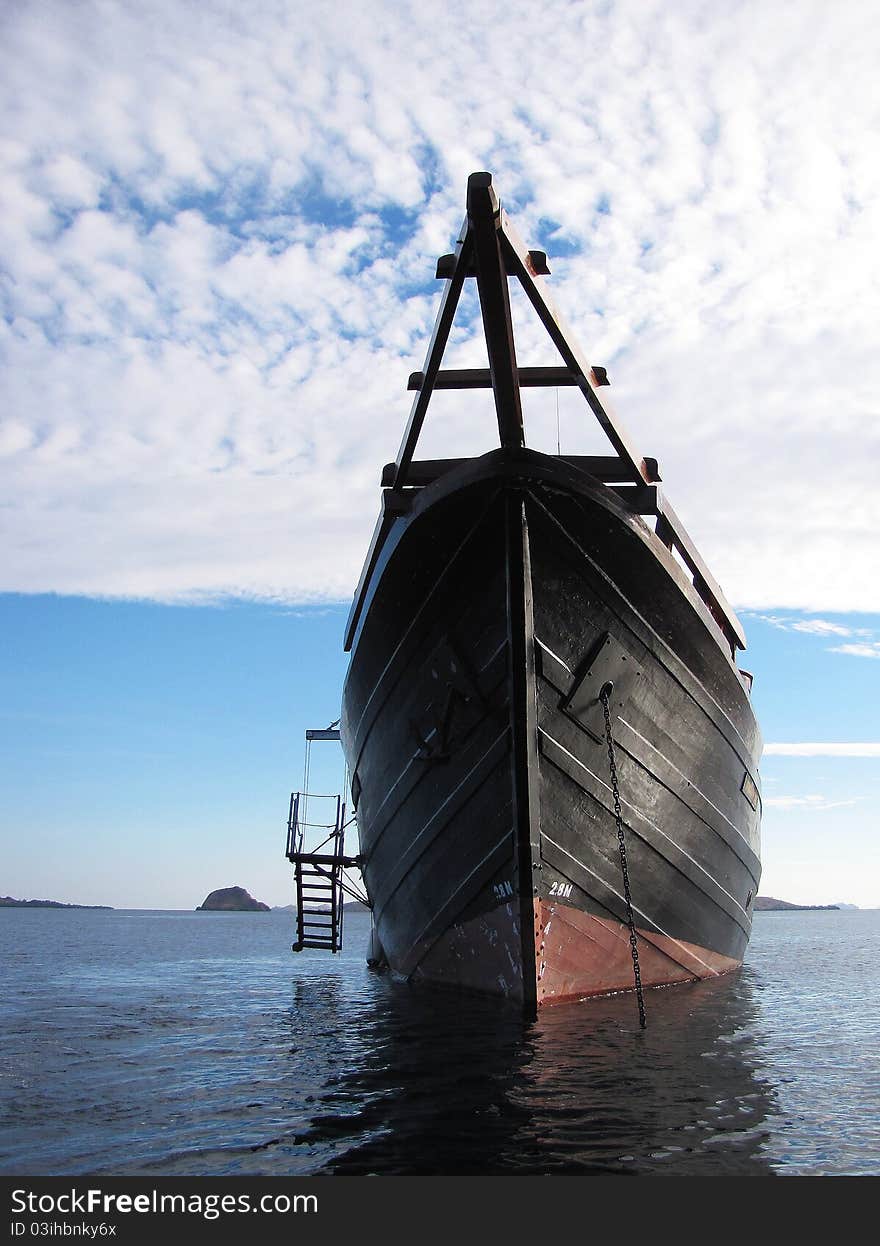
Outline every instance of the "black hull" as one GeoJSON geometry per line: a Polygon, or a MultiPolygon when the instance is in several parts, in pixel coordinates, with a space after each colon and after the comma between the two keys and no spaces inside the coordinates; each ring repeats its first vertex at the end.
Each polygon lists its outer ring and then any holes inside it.
{"type": "Polygon", "coordinates": [[[633,987],[608,766],[596,682],[613,679],[612,715],[643,981],[650,985],[711,976],[739,965],[748,940],[759,875],[759,733],[747,692],[719,626],[665,545],[602,484],[558,460],[526,451],[498,451],[467,463],[417,493],[409,511],[393,519],[361,613],[343,698],[342,740],[353,779],[366,887],[373,906],[376,933],[391,969],[403,976],[489,992],[532,1005],[633,987]]]}

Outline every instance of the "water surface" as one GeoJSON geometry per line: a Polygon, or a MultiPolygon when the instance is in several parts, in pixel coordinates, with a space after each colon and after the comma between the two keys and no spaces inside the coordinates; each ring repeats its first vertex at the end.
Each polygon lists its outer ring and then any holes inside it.
{"type": "Polygon", "coordinates": [[[647,992],[648,1030],[640,1034],[634,997],[625,995],[544,1009],[532,1023],[494,1002],[412,989],[370,972],[364,963],[368,917],[347,916],[346,949],[337,956],[310,950],[293,956],[291,914],[0,910],[3,1015],[0,1024],[0,1172],[21,1174],[308,1175],[323,1173],[609,1173],[734,1174],[880,1173],[880,1068],[876,1040],[880,912],[760,913],[743,969],[719,980],[647,992]]]}

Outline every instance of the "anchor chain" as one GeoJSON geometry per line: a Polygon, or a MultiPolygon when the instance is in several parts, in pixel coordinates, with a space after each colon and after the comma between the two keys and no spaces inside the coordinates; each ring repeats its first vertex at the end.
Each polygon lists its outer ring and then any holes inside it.
{"type": "Polygon", "coordinates": [[[639,1014],[640,1025],[642,1029],[647,1028],[636,933],[631,900],[626,848],[623,828],[617,771],[609,705],[609,696],[613,685],[609,682],[604,685],[599,694],[599,699],[603,708],[607,746],[617,834],[627,920],[639,1014]]]}

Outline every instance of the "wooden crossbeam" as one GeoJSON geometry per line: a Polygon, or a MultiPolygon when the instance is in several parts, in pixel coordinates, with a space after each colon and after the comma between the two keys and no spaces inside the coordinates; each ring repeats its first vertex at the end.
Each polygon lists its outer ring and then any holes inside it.
{"type": "MultiPolygon", "coordinates": [[[[605,483],[623,483],[630,480],[629,467],[617,456],[578,456],[566,455],[557,457],[562,461],[605,483]]],[[[406,482],[410,486],[424,486],[432,483],[447,473],[470,461],[466,457],[434,460],[415,460],[410,463],[406,482]]],[[[396,463],[390,463],[383,466],[381,482],[383,488],[392,488],[395,477],[396,463]]],[[[656,459],[645,459],[646,463],[651,467],[651,482],[660,482],[656,459]]]]}
{"type": "MultiPolygon", "coordinates": [[[[451,277],[455,267],[455,254],[447,254],[440,257],[437,262],[435,275],[437,279],[443,279],[451,277]]],[[[543,275],[550,275],[550,270],[547,264],[546,252],[530,249],[529,254],[531,263],[534,271],[543,275]]],[[[470,277],[476,276],[476,268],[472,262],[468,267],[465,276],[470,277]]]]}
{"type": "MultiPolygon", "coordinates": [[[[656,516],[659,512],[658,507],[659,490],[656,485],[618,483],[625,474],[620,468],[604,471],[600,468],[590,473],[596,480],[603,480],[635,514],[656,516]]],[[[414,461],[411,465],[408,480],[409,486],[426,486],[471,460],[461,459],[414,461]]],[[[390,490],[396,464],[385,464],[382,475],[382,487],[390,490]]],[[[572,455],[561,460],[575,466],[582,466],[572,455]]]]}
{"type": "MultiPolygon", "coordinates": [[[[617,456],[562,456],[566,462],[606,482],[623,481],[629,478],[629,466],[617,456]]],[[[647,479],[651,484],[661,482],[662,478],[660,474],[657,459],[646,455],[643,460],[647,474],[647,479]]]]}
{"type": "MultiPolygon", "coordinates": [[[[518,367],[517,372],[520,387],[552,387],[577,386],[580,379],[565,366],[518,367]]],[[[434,382],[434,390],[459,390],[491,387],[491,374],[489,368],[467,368],[463,369],[445,369],[438,372],[434,382]]],[[[594,386],[610,385],[606,370],[594,365],[590,372],[594,386]]],[[[409,375],[407,391],[417,391],[424,387],[424,372],[414,372],[409,375]]]]}
{"type": "Polygon", "coordinates": [[[623,500],[630,510],[639,515],[656,515],[660,497],[660,491],[656,485],[638,484],[613,484],[609,487],[623,500]]]}
{"type": "MultiPolygon", "coordinates": [[[[436,460],[416,460],[411,463],[407,477],[407,484],[411,486],[422,486],[432,483],[447,473],[459,467],[469,460],[462,458],[452,458],[436,460]]],[[[381,478],[381,484],[383,488],[391,487],[395,478],[396,464],[390,463],[383,467],[381,478]]]]}

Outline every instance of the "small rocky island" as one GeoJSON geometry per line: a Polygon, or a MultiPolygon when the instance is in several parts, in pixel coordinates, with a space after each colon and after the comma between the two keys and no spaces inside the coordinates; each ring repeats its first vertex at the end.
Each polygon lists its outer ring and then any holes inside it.
{"type": "Polygon", "coordinates": [[[214,890],[208,895],[203,904],[197,907],[196,911],[251,911],[270,912],[270,906],[260,902],[250,895],[246,889],[238,886],[214,890]]]}

